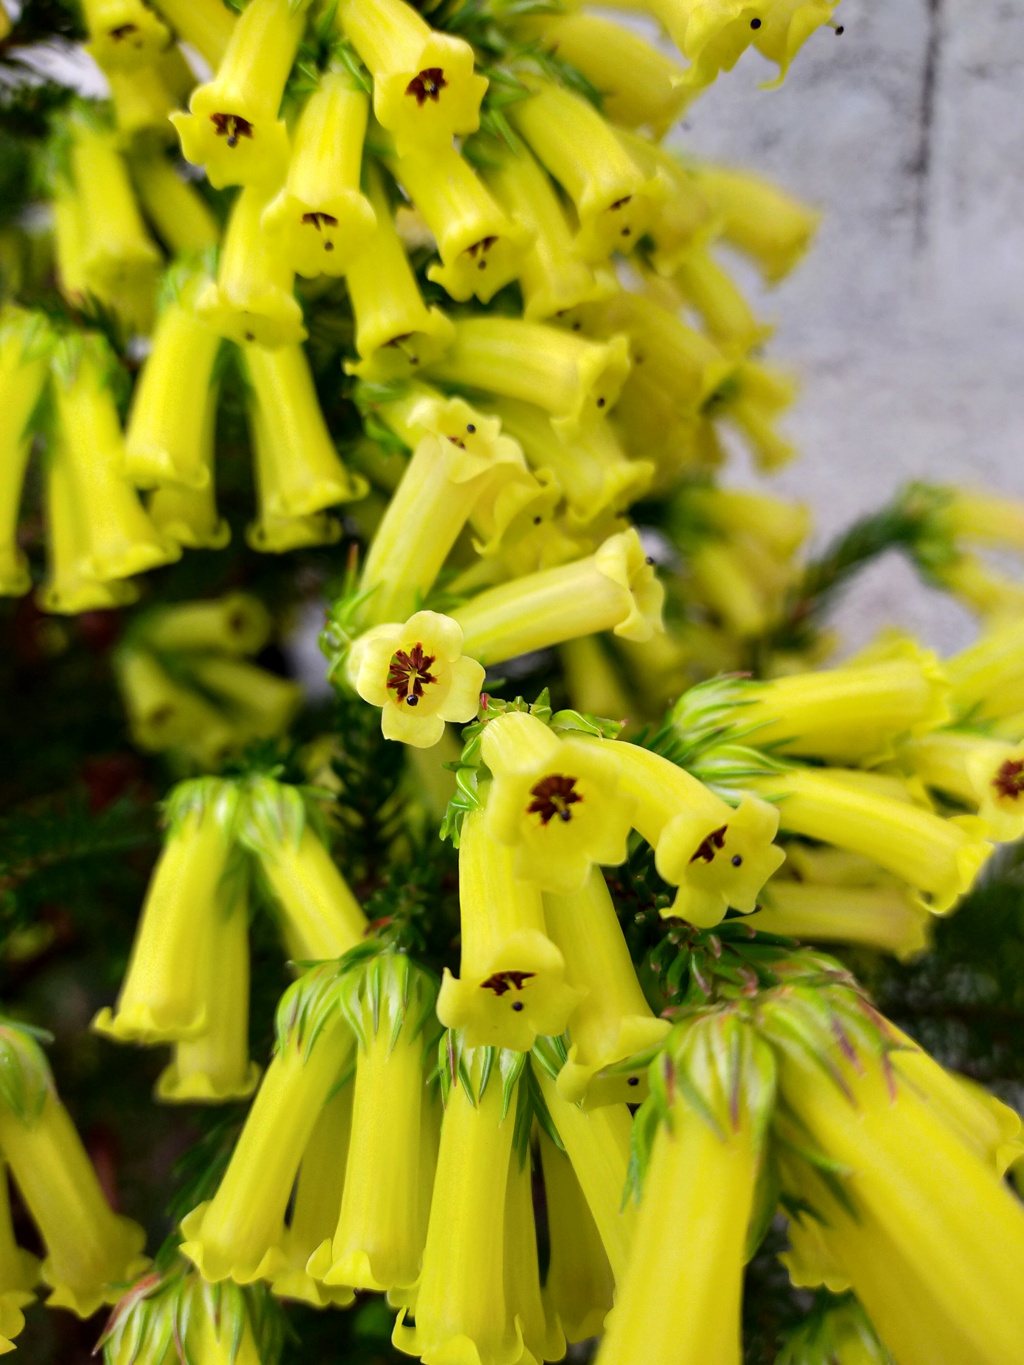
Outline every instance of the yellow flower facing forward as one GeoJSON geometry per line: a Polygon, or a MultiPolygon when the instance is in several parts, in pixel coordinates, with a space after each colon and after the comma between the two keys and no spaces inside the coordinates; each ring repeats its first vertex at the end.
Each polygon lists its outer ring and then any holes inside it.
{"type": "Polygon", "coordinates": [[[847,886],[807,883],[775,877],[767,883],[761,894],[760,907],[747,922],[752,929],[813,942],[842,942],[860,944],[894,954],[899,959],[908,960],[928,948],[930,933],[930,916],[920,905],[910,888],[894,880],[871,886],[847,886]]]}
{"type": "Polygon", "coordinates": [[[829,23],[839,0],[771,0],[753,37],[753,45],[765,57],[779,66],[778,78],[764,87],[770,89],[782,84],[791,62],[803,44],[816,30],[829,23]]]}
{"type": "MultiPolygon", "coordinates": [[[[820,214],[794,198],[772,183],[752,173],[704,163],[695,168],[699,185],[719,210],[725,241],[751,257],[768,283],[776,283],[790,273],[807,250],[820,220],[820,214]]],[[[791,5],[793,0],[783,0],[780,11],[791,5]]]]}
{"type": "Polygon", "coordinates": [[[161,312],[149,351],[133,393],[132,406],[125,435],[125,474],[140,489],[169,484],[201,489],[210,484],[211,474],[205,439],[208,422],[207,403],[220,339],[197,316],[194,310],[195,295],[201,286],[201,276],[195,275],[176,281],[175,295],[161,312]]]}
{"type": "Polygon", "coordinates": [[[402,954],[383,954],[352,970],[340,1004],[358,1040],[352,1120],[341,1203],[333,1235],[308,1262],[309,1274],[328,1285],[377,1290],[408,1290],[419,1278],[425,1229],[420,1218],[422,1124],[429,1121],[425,1066],[427,1052],[433,1057],[438,1031],[433,1019],[437,983],[402,954]]]}
{"type": "Polygon", "coordinates": [[[516,1365],[524,1359],[521,1328],[508,1311],[505,1284],[505,1194],[513,1152],[517,1088],[524,1060],[523,1054],[485,1048],[469,1049],[452,1040],[456,1064],[447,1078],[445,1109],[421,1277],[412,1315],[404,1310],[397,1319],[392,1340],[398,1351],[450,1365],[516,1365]]]}
{"type": "Polygon", "coordinates": [[[133,185],[146,216],[152,223],[159,237],[173,253],[201,252],[215,246],[220,238],[220,226],[197,189],[177,174],[171,162],[161,155],[129,155],[129,167],[133,185]]]}
{"type": "Polygon", "coordinates": [[[298,344],[306,338],[301,309],[294,295],[294,275],[261,228],[261,218],[276,184],[269,191],[265,185],[248,186],[239,192],[232,208],[222,246],[216,282],[210,280],[196,296],[196,314],[218,335],[242,344],[253,342],[269,348],[298,344]]]}
{"type": "Polygon", "coordinates": [[[429,367],[430,375],[443,381],[533,403],[547,410],[560,434],[572,438],[612,410],[630,368],[628,341],[620,335],[600,344],[546,325],[512,318],[480,316],[456,321],[452,347],[429,367]]]}
{"type": "Polygon", "coordinates": [[[646,1074],[643,1066],[632,1072],[601,1073],[660,1043],[670,1028],[668,1021],[654,1017],[641,988],[602,872],[593,867],[581,891],[569,894],[544,893],[544,913],[548,931],[565,958],[569,983],[583,994],[569,1021],[570,1051],[557,1079],[559,1091],[567,1100],[589,1107],[618,1102],[641,1103],[646,1097],[646,1074]]]}
{"type": "Polygon", "coordinates": [[[374,209],[360,189],[360,173],[369,106],[367,95],[343,72],[324,73],[318,88],[308,97],[297,124],[285,185],[263,213],[262,228],[278,241],[289,265],[300,275],[311,278],[321,274],[342,275],[371,238],[377,224],[374,209]]]}
{"type": "Polygon", "coordinates": [[[304,4],[294,4],[289,0],[254,0],[235,21],[223,58],[212,81],[197,87],[190,100],[188,113],[175,113],[170,118],[178,132],[186,160],[203,168],[215,189],[234,184],[247,185],[272,182],[283,174],[288,154],[288,133],[278,113],[282,95],[305,25],[304,4]]]}
{"type": "Polygon", "coordinates": [[[1012,716],[1024,710],[1024,621],[1009,621],[1004,624],[988,629],[977,642],[945,662],[944,667],[952,685],[951,704],[957,717],[971,722],[1012,716]]]}
{"type": "Polygon", "coordinates": [[[494,778],[485,809],[486,826],[492,837],[514,850],[514,875],[545,890],[574,893],[583,887],[594,864],[616,865],[624,861],[634,802],[623,792],[615,759],[603,744],[592,744],[576,739],[561,739],[540,720],[523,712],[510,712],[491,721],[482,732],[481,753],[494,778]]]}
{"type": "Polygon", "coordinates": [[[542,1130],[539,1138],[550,1243],[550,1256],[543,1294],[550,1312],[555,1315],[568,1343],[572,1344],[600,1334],[613,1301],[614,1281],[598,1230],[570,1161],[542,1130]]]}
{"type": "Polygon", "coordinates": [[[468,1046],[499,1046],[527,1052],[538,1036],[560,1035],[581,995],[566,984],[564,958],[546,933],[542,901],[537,887],[515,876],[512,851],[491,836],[484,811],[468,813],[461,834],[459,857],[461,958],[458,980],[446,968],[437,1005],[438,1016],[447,1027],[462,1029],[468,1046]]]}
{"type": "Polygon", "coordinates": [[[1024,746],[986,737],[981,734],[947,728],[910,741],[899,750],[898,761],[929,787],[975,807],[991,838],[999,842],[1016,840],[1024,833],[1024,746]]]}
{"type": "Polygon", "coordinates": [[[50,1289],[47,1305],[66,1308],[83,1318],[90,1317],[102,1304],[115,1302],[122,1292],[117,1286],[133,1278],[149,1262],[141,1253],[145,1238],[144,1230],[131,1220],[112,1212],[83,1144],[55,1089],[52,1076],[37,1042],[21,1029],[6,1025],[0,1028],[0,1050],[6,1082],[0,1109],[0,1151],[47,1252],[41,1268],[42,1280],[50,1289]]]}
{"type": "Polygon", "coordinates": [[[918,890],[922,906],[937,914],[947,913],[970,887],[993,849],[979,820],[969,816],[944,819],[907,801],[852,780],[846,769],[791,769],[775,777],[751,779],[748,785],[775,802],[781,829],[830,843],[868,857],[918,890]]]}
{"type": "Polygon", "coordinates": [[[24,1325],[23,1309],[35,1300],[34,1290],[40,1279],[40,1264],[37,1257],[17,1246],[12,1225],[7,1172],[4,1165],[0,1163],[0,1355],[15,1350],[13,1341],[20,1333],[24,1325]]]}
{"type": "Polygon", "coordinates": [[[442,262],[428,267],[427,278],[441,285],[453,299],[463,302],[474,296],[485,304],[503,287],[518,276],[532,237],[527,226],[506,216],[463,157],[451,147],[413,150],[388,162],[394,175],[423,217],[437,245],[442,262]]]}
{"type": "Polygon", "coordinates": [[[154,1043],[198,1036],[209,1024],[214,921],[226,912],[220,894],[238,811],[238,790],[233,782],[207,778],[183,783],[173,790],[167,806],[169,827],[164,846],[151,879],[126,975],[114,1009],[102,1008],[92,1023],[96,1030],[119,1041],[154,1043]]]}
{"type": "Polygon", "coordinates": [[[214,71],[221,65],[237,18],[223,5],[222,0],[159,0],[159,11],[173,26],[180,38],[195,47],[214,71]]]}
{"type": "Polygon", "coordinates": [[[635,528],[609,537],[592,556],[532,574],[484,592],[452,613],[464,632],[464,648],[489,666],[516,656],[582,636],[610,630],[625,639],[645,641],[664,629],[660,617],[665,590],[653,572],[653,561],[646,556],[635,528]]]}
{"type": "Polygon", "coordinates": [[[362,699],[381,708],[383,736],[422,748],[431,747],[441,739],[445,721],[466,722],[475,715],[484,678],[484,666],[464,653],[463,631],[451,618],[432,611],[417,612],[407,622],[375,626],[354,642],[346,666],[349,679],[362,699]]]}
{"type": "Polygon", "coordinates": [[[46,382],[47,370],[48,331],[40,316],[7,307],[0,315],[0,403],[5,414],[3,435],[0,439],[0,595],[20,595],[28,590],[31,582],[25,558],[17,543],[18,515],[24,477],[31,448],[31,438],[26,435],[26,428],[46,382]]]}
{"type": "Polygon", "coordinates": [[[487,88],[487,79],[475,73],[473,49],[462,39],[432,30],[418,12],[402,0],[341,0],[336,13],[342,33],[350,41],[373,76],[373,108],[378,122],[394,136],[399,153],[418,147],[441,148],[450,146],[453,134],[472,134],[479,126],[480,103],[487,88]]]}
{"type": "Polygon", "coordinates": [[[168,30],[155,13],[140,0],[83,0],[82,8],[89,36],[86,48],[103,70],[113,72],[131,70],[147,65],[168,47],[172,40],[168,30]]]}

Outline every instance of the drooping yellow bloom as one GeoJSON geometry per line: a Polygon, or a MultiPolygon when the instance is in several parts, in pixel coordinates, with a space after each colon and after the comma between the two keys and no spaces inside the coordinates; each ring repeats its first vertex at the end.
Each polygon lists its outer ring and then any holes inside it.
{"type": "Polygon", "coordinates": [[[227,658],[214,656],[199,658],[189,662],[191,675],[202,688],[223,704],[240,743],[244,744],[251,739],[268,739],[286,732],[303,705],[303,689],[300,683],[283,678],[255,665],[227,658]]]}
{"type": "Polygon", "coordinates": [[[236,21],[235,17],[220,0],[157,0],[157,7],[183,40],[195,47],[213,69],[219,68],[224,58],[236,21]]]}
{"type": "Polygon", "coordinates": [[[5,308],[0,316],[0,407],[4,414],[3,434],[0,438],[0,595],[20,595],[29,590],[31,581],[24,556],[17,544],[18,514],[25,472],[31,447],[31,438],[26,435],[26,428],[46,381],[47,371],[48,330],[40,316],[14,308],[5,308]]]}
{"type": "Polygon", "coordinates": [[[133,741],[143,750],[159,753],[173,748],[183,751],[201,768],[219,767],[239,745],[239,736],[227,717],[197,692],[175,681],[150,651],[127,644],[119,648],[114,657],[115,674],[124,700],[133,741]]]}
{"type": "Polygon", "coordinates": [[[991,838],[999,842],[1017,840],[1024,832],[1024,746],[964,730],[944,729],[909,741],[899,749],[898,762],[928,786],[976,808],[991,838]]]}
{"type": "Polygon", "coordinates": [[[310,961],[336,958],[361,942],[367,929],[366,919],[329,852],[311,826],[298,789],[262,777],[249,783],[238,832],[241,843],[256,855],[282,913],[282,930],[289,955],[296,961],[310,961]]]}
{"type": "Polygon", "coordinates": [[[400,1314],[395,1326],[392,1342],[402,1352],[453,1365],[514,1365],[523,1360],[522,1329],[508,1311],[505,1288],[505,1195],[513,1144],[518,1079],[524,1062],[522,1053],[464,1048],[456,1041],[457,1065],[449,1079],[421,1278],[412,1323],[407,1309],[400,1314]]]}
{"type": "MultiPolygon", "coordinates": [[[[790,273],[808,248],[820,220],[820,214],[794,198],[774,184],[752,173],[704,163],[695,168],[700,186],[716,205],[722,217],[722,230],[725,241],[751,257],[768,283],[776,283],[790,273]]],[[[793,5],[791,0],[781,0],[780,9],[793,5]]]]}
{"type": "Polygon", "coordinates": [[[153,61],[170,43],[171,37],[165,25],[141,0],[83,0],[82,8],[89,35],[87,49],[104,71],[119,71],[136,69],[153,61]]]}
{"type": "Polygon", "coordinates": [[[616,865],[624,861],[634,802],[622,789],[615,759],[605,746],[573,738],[561,739],[538,718],[522,712],[509,712],[490,721],[482,734],[481,753],[494,778],[484,813],[489,834],[514,851],[514,876],[545,890],[573,893],[584,887],[593,864],[616,865]]]}
{"type": "Polygon", "coordinates": [[[12,1225],[7,1172],[5,1166],[0,1162],[0,1355],[14,1350],[13,1339],[19,1335],[24,1325],[23,1309],[35,1300],[34,1290],[40,1279],[40,1264],[37,1257],[17,1246],[12,1225]]]}
{"type": "Polygon", "coordinates": [[[779,74],[776,80],[763,87],[770,90],[781,84],[793,59],[803,44],[816,30],[830,22],[838,0],[771,0],[753,37],[753,46],[765,57],[779,65],[779,74]]]}
{"type": "Polygon", "coordinates": [[[282,553],[300,547],[333,544],[340,538],[342,531],[341,521],[326,512],[290,515],[271,511],[266,503],[280,499],[280,487],[289,477],[287,447],[272,439],[263,418],[263,409],[254,401],[248,409],[248,423],[254,458],[254,473],[257,496],[257,518],[246,528],[246,540],[250,547],[262,553],[282,553]]]}
{"type": "Polygon", "coordinates": [[[219,598],[157,607],[146,612],[142,629],[146,644],[159,652],[202,651],[214,650],[233,657],[258,653],[269,641],[272,631],[272,620],[264,604],[255,596],[236,591],[219,598]]]}
{"type": "MultiPolygon", "coordinates": [[[[239,792],[235,783],[210,777],[179,784],[168,803],[169,830],[149,886],[127,972],[114,1011],[105,1006],[94,1019],[93,1028],[117,1040],[153,1043],[195,1037],[205,1031],[210,1022],[212,976],[220,966],[210,961],[217,935],[209,933],[216,918],[226,912],[218,898],[238,813],[239,792]]],[[[242,905],[239,915],[244,925],[245,909],[242,905]]]]}
{"type": "Polygon", "coordinates": [[[1024,503],[1005,496],[988,493],[980,489],[964,489],[953,487],[941,491],[945,494],[943,503],[930,514],[955,542],[963,541],[993,548],[1024,552],[1024,503]]]}
{"type": "Polygon", "coordinates": [[[579,993],[566,984],[564,958],[546,933],[542,900],[536,887],[516,876],[511,849],[491,837],[485,811],[475,810],[466,815],[460,840],[459,871],[461,962],[457,980],[446,967],[437,1005],[438,1018],[448,1027],[461,1029],[469,1047],[496,1046],[528,1051],[538,1036],[560,1035],[579,1000],[579,993]]]}
{"type": "Polygon", "coordinates": [[[986,622],[998,623],[1003,620],[1016,621],[1024,610],[1024,588],[1019,581],[999,572],[988,565],[981,557],[967,551],[956,555],[950,562],[937,565],[932,571],[932,575],[945,590],[964,603],[986,622]]]}
{"type": "Polygon", "coordinates": [[[681,53],[691,63],[683,75],[687,85],[696,90],[703,89],[714,81],[720,72],[732,70],[741,55],[750,46],[761,23],[758,6],[741,0],[648,0],[644,5],[665,27],[681,53]]]}
{"type": "Polygon", "coordinates": [[[488,80],[474,72],[474,50],[462,38],[432,30],[416,9],[402,0],[341,0],[336,12],[339,26],[373,76],[373,108],[378,122],[393,135],[400,154],[415,147],[443,148],[450,145],[453,134],[470,134],[478,129],[480,105],[488,80]]]}
{"type": "Polygon", "coordinates": [[[666,149],[626,129],[619,129],[617,135],[632,157],[659,186],[659,201],[656,215],[648,230],[653,246],[650,256],[651,264],[660,276],[671,277],[693,252],[708,246],[720,231],[719,214],[707,195],[703,193],[692,170],[666,149]]]}
{"type": "Polygon", "coordinates": [[[445,721],[466,722],[476,715],[485,668],[464,650],[463,631],[450,617],[431,611],[415,612],[405,623],[382,624],[371,628],[354,642],[347,661],[347,675],[361,698],[382,709],[381,724],[384,737],[429,749],[443,737],[445,721]]]}
{"type": "Polygon", "coordinates": [[[633,528],[608,538],[592,556],[538,572],[483,592],[451,614],[464,631],[464,649],[488,666],[522,654],[582,636],[610,630],[626,639],[647,640],[662,629],[661,612],[665,592],[633,528]]]}
{"type": "Polygon", "coordinates": [[[694,248],[678,264],[672,275],[672,281],[684,303],[698,314],[709,336],[727,353],[742,356],[768,339],[773,329],[756,318],[745,296],[728,273],[707,249],[694,248]]]}
{"type": "Polygon", "coordinates": [[[541,1130],[539,1145],[542,1164],[550,1246],[549,1262],[544,1288],[544,1300],[556,1318],[569,1344],[600,1334],[606,1317],[612,1306],[614,1279],[598,1230],[570,1161],[541,1130]]]}
{"type": "Polygon", "coordinates": [[[342,996],[342,1008],[358,1040],[352,1120],[341,1203],[333,1238],[308,1262],[309,1273],[326,1284],[376,1290],[407,1290],[419,1280],[424,1231],[420,1207],[422,1146],[420,1132],[427,1100],[425,1069],[426,1053],[433,1054],[437,1039],[436,1024],[431,1028],[437,983],[402,954],[383,954],[352,970],[353,981],[342,996]]]}
{"type": "Polygon", "coordinates": [[[606,1075],[600,1073],[657,1044],[669,1032],[669,1021],[655,1018],[640,987],[603,874],[594,867],[581,891],[565,894],[547,892],[544,896],[544,915],[549,934],[565,958],[568,982],[584,994],[570,1017],[568,1027],[571,1044],[568,1059],[558,1075],[558,1091],[567,1099],[588,1107],[619,1102],[639,1103],[646,1098],[646,1075],[643,1069],[606,1075]]]}
{"type": "Polygon", "coordinates": [[[368,166],[366,176],[366,191],[376,219],[376,229],[364,249],[350,262],[345,276],[356,327],[355,346],[361,360],[345,364],[346,371],[376,381],[410,377],[424,369],[448,348],[454,336],[453,324],[438,308],[425,306],[396,227],[378,168],[368,166]]]}
{"type": "Polygon", "coordinates": [[[211,1283],[230,1278],[240,1285],[275,1276],[288,1267],[284,1218],[295,1177],[321,1112],[349,1064],[354,1037],[329,989],[321,995],[321,987],[332,983],[338,974],[335,964],[309,972],[284,993],[278,1012],[279,1046],[263,1078],[230,1161],[214,1197],[191,1211],[181,1223],[185,1239],[180,1250],[211,1283]]]}
{"type": "Polygon", "coordinates": [[[214,472],[214,446],[218,389],[211,387],[205,392],[204,413],[200,437],[199,463],[208,471],[208,481],[201,489],[182,485],[165,485],[154,490],[147,500],[147,511],[156,530],[165,541],[183,548],[220,549],[230,543],[230,525],[219,516],[216,503],[214,472]]]}
{"type": "Polygon", "coordinates": [[[178,175],[169,161],[163,155],[139,154],[128,159],[131,176],[141,205],[161,240],[174,253],[200,252],[215,246],[219,240],[220,230],[216,220],[198,191],[178,175]]]}
{"type": "Polygon", "coordinates": [[[977,642],[945,662],[944,667],[952,685],[951,704],[958,718],[972,722],[1011,716],[1024,710],[1024,620],[1008,622],[985,632],[977,642]]]}
{"type": "Polygon", "coordinates": [[[761,893],[760,907],[747,922],[755,930],[817,942],[843,942],[861,944],[888,952],[903,960],[916,956],[928,947],[931,920],[909,887],[894,880],[871,886],[849,886],[808,883],[776,877],[769,881],[761,893]]]}
{"type": "Polygon", "coordinates": [[[843,769],[790,768],[777,776],[751,779],[749,785],[761,795],[776,802],[780,828],[842,847],[871,859],[918,890],[921,904],[934,913],[945,913],[969,889],[993,848],[984,838],[984,826],[974,817],[942,818],[887,793],[869,789],[843,769]]]}
{"type": "Polygon", "coordinates": [[[193,164],[204,167],[210,183],[216,188],[237,184],[245,186],[270,183],[283,174],[288,154],[288,136],[284,122],[278,116],[281,98],[305,24],[305,4],[284,0],[253,0],[235,22],[213,81],[197,87],[191,98],[188,113],[175,113],[170,117],[181,139],[183,156],[193,164]]]}
{"type": "Polygon", "coordinates": [[[620,335],[600,344],[549,326],[506,317],[479,316],[457,321],[451,349],[429,365],[430,374],[444,381],[534,403],[549,412],[558,433],[572,438],[613,408],[630,367],[627,339],[620,335]]]}
{"type": "Polygon", "coordinates": [[[285,185],[263,213],[262,228],[277,241],[291,268],[304,277],[344,274],[355,257],[363,250],[377,226],[373,207],[360,189],[360,173],[369,106],[368,97],[345,72],[326,72],[304,106],[296,127],[285,185]]]}
{"type": "Polygon", "coordinates": [[[531,1155],[528,1149],[525,1153],[513,1152],[506,1182],[504,1220],[504,1282],[506,1309],[521,1331],[524,1349],[523,1361],[560,1361],[566,1353],[566,1339],[556,1317],[549,1312],[541,1291],[532,1186],[531,1155]]]}
{"type": "Polygon", "coordinates": [[[146,1236],[141,1226],[111,1211],[80,1137],[56,1093],[52,1076],[37,1042],[20,1029],[6,1025],[0,1028],[0,1048],[7,1080],[0,1105],[0,1151],[45,1246],[46,1255],[41,1268],[42,1281],[51,1289],[47,1304],[68,1309],[83,1318],[91,1316],[103,1303],[114,1303],[121,1293],[115,1286],[134,1277],[148,1262],[141,1253],[146,1236]]]}

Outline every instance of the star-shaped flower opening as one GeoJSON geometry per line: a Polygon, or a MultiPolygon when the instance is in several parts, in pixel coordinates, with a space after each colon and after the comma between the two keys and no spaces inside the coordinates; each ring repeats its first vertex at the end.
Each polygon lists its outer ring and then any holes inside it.
{"type": "Polygon", "coordinates": [[[785,854],[772,843],[778,827],[778,811],[770,805],[753,797],[745,797],[738,808],[724,820],[717,812],[683,813],[669,822],[658,844],[655,863],[663,876],[680,888],[670,913],[703,928],[719,923],[729,907],[750,914],[756,907],[757,896],[768,879],[782,864],[785,854]]]}

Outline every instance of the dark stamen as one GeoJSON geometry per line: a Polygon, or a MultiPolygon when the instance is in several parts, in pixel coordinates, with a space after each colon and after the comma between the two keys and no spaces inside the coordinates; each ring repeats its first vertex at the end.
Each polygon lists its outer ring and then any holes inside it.
{"type": "Polygon", "coordinates": [[[1000,767],[992,783],[1000,796],[1014,801],[1024,793],[1024,760],[1007,759],[1000,767]]]}
{"type": "Polygon", "coordinates": [[[406,701],[408,705],[416,706],[424,693],[424,686],[436,682],[437,678],[428,671],[435,660],[435,656],[425,654],[421,643],[417,642],[408,652],[402,650],[396,651],[392,658],[387,681],[387,689],[396,692],[398,701],[406,701]]]}
{"type": "Polygon", "coordinates": [[[699,860],[711,863],[714,859],[716,851],[723,847],[728,826],[724,825],[709,834],[700,844],[690,860],[691,864],[699,860]]]}
{"type": "Polygon", "coordinates": [[[576,779],[568,776],[552,774],[541,780],[530,789],[533,798],[526,812],[540,814],[542,826],[546,826],[556,816],[567,824],[572,818],[570,807],[584,799],[575,789],[576,779]]]}
{"type": "Polygon", "coordinates": [[[133,33],[137,32],[137,26],[132,23],[126,23],[108,30],[109,36],[116,41],[119,41],[133,33]]]}
{"type": "Polygon", "coordinates": [[[436,103],[439,99],[441,91],[448,85],[442,68],[426,68],[417,74],[409,83],[405,93],[415,97],[418,107],[422,107],[428,99],[436,103]]]}
{"type": "Polygon", "coordinates": [[[525,981],[534,977],[535,973],[515,970],[497,971],[486,980],[481,983],[481,988],[490,989],[499,997],[505,994],[512,986],[518,991],[522,990],[525,981]]]}
{"type": "Polygon", "coordinates": [[[214,113],[210,117],[215,127],[217,135],[226,137],[228,146],[233,148],[237,146],[240,137],[252,139],[254,135],[253,124],[241,116],[229,113],[214,113]]]}

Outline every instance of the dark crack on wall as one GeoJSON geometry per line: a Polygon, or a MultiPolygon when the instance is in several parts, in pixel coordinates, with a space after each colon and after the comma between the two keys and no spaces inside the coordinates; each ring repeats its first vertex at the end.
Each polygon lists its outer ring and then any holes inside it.
{"type": "Polygon", "coordinates": [[[927,12],[927,33],[918,110],[918,142],[911,169],[914,180],[914,195],[913,210],[915,247],[921,250],[927,239],[935,117],[938,84],[944,38],[944,0],[926,0],[927,12]]]}

